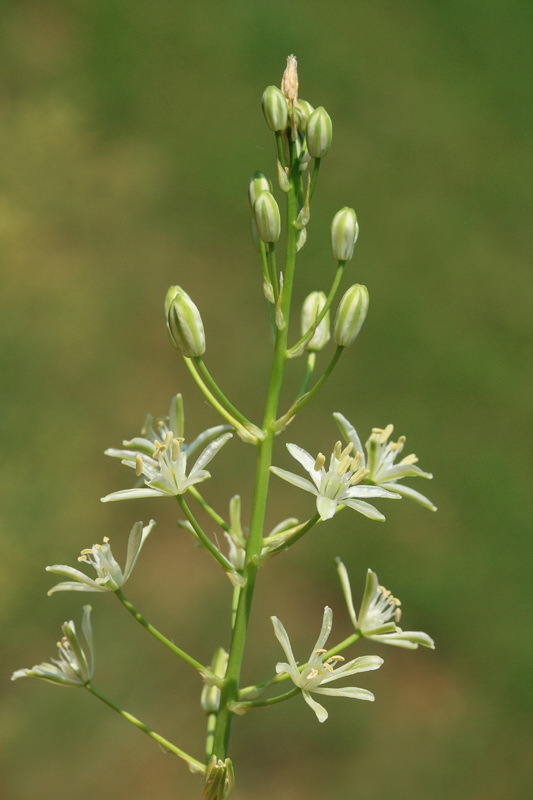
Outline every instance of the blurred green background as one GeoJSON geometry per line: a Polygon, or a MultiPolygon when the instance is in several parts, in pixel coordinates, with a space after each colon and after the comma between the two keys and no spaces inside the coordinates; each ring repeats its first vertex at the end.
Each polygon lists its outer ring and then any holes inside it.
{"type": "MultiPolygon", "coordinates": [[[[338,207],[354,205],[362,230],[346,282],[367,284],[372,304],[363,332],[321,394],[289,431],[291,439],[314,451],[327,451],[338,436],[330,412],[340,410],[364,433],[392,421],[436,479],[421,486],[440,508],[436,516],[407,501],[388,507],[383,527],[347,511],[261,572],[243,680],[262,679],[281,655],[267,617],[275,613],[285,622],[303,659],[316,637],[325,603],[333,606],[337,639],[349,629],[332,559],[339,554],[348,566],[359,598],[369,565],[403,602],[405,628],[427,630],[438,642],[435,653],[360,645],[358,653],[379,652],[387,662],[359,683],[376,692],[376,704],[329,701],[330,720],[321,727],[301,700],[236,719],[232,743],[238,783],[234,798],[460,800],[531,797],[531,538],[525,527],[530,481],[525,443],[530,416],[527,400],[527,337],[531,311],[526,269],[530,223],[527,206],[531,4],[522,0],[409,0],[398,2],[198,2],[108,0],[48,2],[3,0],[1,29],[0,218],[2,369],[2,484],[0,587],[3,680],[0,686],[1,796],[7,800],[61,797],[172,800],[200,796],[199,783],[184,767],[85,693],[29,681],[9,684],[11,671],[50,658],[63,619],[79,620],[83,601],[93,601],[98,687],[178,744],[201,756],[205,723],[198,709],[199,679],[146,635],[111,596],[61,594],[47,600],[46,563],[74,563],[78,551],[108,535],[120,558],[133,521],[159,520],[127,593],[159,628],[207,663],[216,644],[227,644],[230,585],[221,573],[175,526],[177,508],[167,500],[101,505],[100,495],[131,485],[131,474],[102,451],[137,432],[146,412],[165,413],[172,393],[184,392],[188,437],[216,422],[166,338],[161,305],[168,285],[180,282],[199,304],[208,334],[208,363],[234,401],[258,418],[270,345],[259,268],[249,237],[246,184],[255,168],[274,176],[273,143],[259,108],[264,86],[279,82],[289,52],[299,57],[301,96],[328,109],[334,124],[334,147],[324,163],[296,288],[297,305],[311,289],[328,288],[333,272],[328,225],[338,207]]],[[[234,492],[250,493],[253,450],[236,440],[216,458],[205,494],[222,509],[234,492]]],[[[310,510],[313,501],[287,484],[274,481],[269,522],[310,510]]],[[[286,403],[303,365],[292,361],[286,403]]],[[[280,440],[275,463],[290,467],[280,440]]]]}

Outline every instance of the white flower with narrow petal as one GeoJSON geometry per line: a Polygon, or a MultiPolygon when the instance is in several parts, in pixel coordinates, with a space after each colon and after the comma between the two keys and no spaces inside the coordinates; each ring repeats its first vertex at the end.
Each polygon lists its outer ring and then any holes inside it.
{"type": "Polygon", "coordinates": [[[355,612],[350,584],[346,568],[340,559],[337,559],[337,567],[350,618],[356,630],[368,639],[409,649],[417,649],[419,645],[434,649],[434,643],[431,637],[425,633],[417,631],[403,631],[398,625],[401,616],[400,601],[392,596],[391,592],[379,584],[377,574],[369,569],[367,573],[365,588],[358,617],[355,612]]]}
{"type": "Polygon", "coordinates": [[[48,591],[48,595],[61,591],[115,592],[121,588],[130,577],[144,543],[156,523],[152,519],[149,524],[143,527],[142,521],[134,524],[129,535],[125,568],[123,572],[115,559],[111,550],[109,540],[106,536],[102,544],[95,544],[90,548],[82,550],[78,561],[87,563],[94,567],[98,577],[94,579],[79,570],[66,565],[54,565],[46,567],[46,571],[66,577],[72,580],[59,583],[48,591]]]}
{"type": "MultiPolygon", "coordinates": [[[[137,454],[154,457],[161,442],[165,441],[172,432],[171,438],[183,439],[184,433],[184,412],[182,395],[178,393],[172,398],[168,415],[160,417],[155,420],[151,414],[147,414],[141,431],[141,435],[130,440],[123,440],[123,449],[110,448],[105,451],[106,455],[117,458],[124,459],[135,458],[137,454]]],[[[181,449],[189,457],[218,436],[233,429],[228,423],[209,428],[201,433],[190,443],[182,442],[181,449]]]]}
{"type": "Polygon", "coordinates": [[[187,475],[187,455],[182,446],[183,439],[175,436],[169,429],[163,442],[156,441],[153,455],[144,455],[138,452],[134,455],[124,458],[122,463],[134,469],[138,477],[144,477],[145,487],[117,491],[102,498],[102,502],[149,497],[168,496],[176,496],[185,493],[189,487],[212,477],[205,467],[228,440],[232,438],[232,433],[226,433],[209,443],[202,452],[187,475]]]}
{"type": "Polygon", "coordinates": [[[355,687],[333,688],[324,688],[325,684],[356,673],[378,669],[384,660],[377,656],[365,656],[354,659],[340,666],[339,662],[344,661],[343,656],[334,656],[324,661],[326,652],[324,646],[332,629],[332,609],[325,607],[321,631],[307,664],[300,671],[294,657],[288,635],[283,625],[276,616],[271,617],[275,634],[286,655],[288,663],[281,662],[276,665],[277,674],[287,673],[295,685],[300,689],[305,700],[315,713],[320,723],[328,718],[328,711],[314,699],[311,694],[338,696],[373,701],[375,697],[370,691],[355,687]]]}
{"type": "Polygon", "coordinates": [[[347,506],[374,520],[384,520],[385,516],[365,499],[378,497],[396,499],[400,496],[381,487],[360,485],[369,473],[362,464],[362,454],[350,442],[343,450],[341,443],[337,441],[329,462],[329,469],[325,469],[325,456],[320,452],[315,460],[305,449],[293,444],[287,444],[287,448],[292,456],[299,462],[310,475],[312,482],[293,473],[276,467],[270,467],[271,471],[279,477],[317,496],[317,509],[322,520],[327,520],[334,515],[339,504],[347,506]]]}
{"type": "Polygon", "coordinates": [[[94,653],[90,617],[91,607],[87,604],[83,609],[83,614],[81,627],[86,643],[86,649],[83,648],[76,631],[73,621],[67,621],[62,626],[63,635],[58,645],[58,659],[51,659],[52,663],[44,662],[29,669],[20,669],[13,673],[12,680],[24,677],[35,677],[66,686],[84,686],[91,681],[94,673],[94,653]]]}
{"type": "MultiPolygon", "coordinates": [[[[436,507],[428,498],[411,488],[397,483],[402,479],[412,477],[422,477],[428,479],[433,477],[431,473],[425,472],[415,465],[418,459],[413,453],[403,457],[398,463],[394,463],[404,449],[406,437],[401,435],[397,442],[388,441],[393,431],[393,425],[389,424],[384,428],[374,428],[365,445],[367,458],[362,457],[362,466],[368,470],[366,480],[370,483],[411,499],[432,511],[437,511],[436,507]]],[[[363,453],[363,449],[358,435],[353,425],[340,413],[333,413],[334,418],[347,442],[351,443],[356,451],[363,453]]]]}

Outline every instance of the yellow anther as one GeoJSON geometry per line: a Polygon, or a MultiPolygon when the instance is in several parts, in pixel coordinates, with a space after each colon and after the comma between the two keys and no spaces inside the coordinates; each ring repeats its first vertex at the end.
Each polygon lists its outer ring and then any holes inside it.
{"type": "Polygon", "coordinates": [[[326,662],[325,661],[324,665],[329,672],[332,673],[334,672],[334,668],[333,667],[330,663],[326,662]]]}
{"type": "Polygon", "coordinates": [[[351,468],[353,471],[357,470],[362,462],[363,457],[361,452],[357,451],[352,459],[352,464],[351,468]]]}
{"type": "Polygon", "coordinates": [[[368,469],[361,467],[353,474],[350,480],[350,485],[355,485],[359,483],[371,473],[368,469]]]}
{"type": "Polygon", "coordinates": [[[345,659],[343,656],[339,655],[333,655],[335,656],[331,656],[328,660],[329,663],[345,661],[345,659]]]}
{"type": "Polygon", "coordinates": [[[398,623],[400,622],[401,616],[402,613],[401,608],[398,607],[395,612],[394,617],[395,622],[398,623]]]}
{"type": "Polygon", "coordinates": [[[344,475],[349,468],[352,460],[349,455],[346,455],[340,462],[337,466],[336,472],[340,476],[344,475]]]}
{"type": "Polygon", "coordinates": [[[79,561],[77,562],[87,562],[88,560],[86,556],[84,555],[80,555],[77,560],[79,561]]]}
{"type": "Polygon", "coordinates": [[[334,447],[333,452],[334,455],[337,460],[340,461],[342,457],[341,453],[342,451],[342,445],[340,441],[337,441],[334,447]]]}
{"type": "Polygon", "coordinates": [[[393,424],[388,424],[382,431],[380,436],[378,440],[380,444],[382,444],[386,442],[392,433],[394,428],[393,424]]]}
{"type": "Polygon", "coordinates": [[[180,441],[184,441],[177,438],[172,439],[172,449],[171,454],[174,461],[178,459],[180,452],[180,441]]]}
{"type": "Polygon", "coordinates": [[[341,452],[340,457],[341,459],[348,455],[352,452],[354,446],[352,441],[344,448],[345,449],[341,452]]]}
{"type": "Polygon", "coordinates": [[[100,550],[102,546],[98,543],[94,545],[93,546],[92,550],[100,550]]]}
{"type": "Polygon", "coordinates": [[[167,431],[167,433],[164,440],[164,445],[167,449],[172,439],[173,441],[174,436],[172,431],[167,431]]]}
{"type": "Polygon", "coordinates": [[[93,548],[87,548],[80,551],[82,555],[87,555],[92,553],[93,548]]]}
{"type": "Polygon", "coordinates": [[[326,460],[324,455],[320,452],[317,456],[314,466],[314,471],[320,471],[324,465],[326,460]]]}
{"type": "Polygon", "coordinates": [[[135,471],[136,475],[139,477],[143,474],[143,463],[142,458],[140,454],[137,454],[135,464],[136,464],[135,471]]]}
{"type": "Polygon", "coordinates": [[[315,654],[323,654],[327,652],[327,650],[323,648],[322,648],[314,651],[315,654]]]}
{"type": "Polygon", "coordinates": [[[410,454],[402,459],[399,463],[405,465],[411,465],[417,463],[419,459],[418,458],[415,454],[410,454]]]}
{"type": "Polygon", "coordinates": [[[104,543],[108,543],[109,541],[109,537],[105,536],[104,538],[103,536],[103,541],[104,543]]]}
{"type": "Polygon", "coordinates": [[[314,668],[310,670],[307,676],[308,679],[310,679],[314,678],[319,674],[317,669],[314,668]]]}

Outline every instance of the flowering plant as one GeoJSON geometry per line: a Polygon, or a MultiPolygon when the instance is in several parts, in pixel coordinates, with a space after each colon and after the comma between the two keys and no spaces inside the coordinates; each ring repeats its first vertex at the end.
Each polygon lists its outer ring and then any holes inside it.
{"type": "Polygon", "coordinates": [[[333,415],[346,444],[335,442],[328,459],[321,453],[315,458],[298,444],[287,443],[288,451],[310,477],[272,465],[275,439],[314,397],[332,373],[346,349],[354,344],[368,314],[369,292],[358,282],[348,287],[334,308],[348,262],[352,259],[360,230],[355,210],[344,206],[331,222],[331,246],[336,269],[329,290],[313,290],[302,304],[300,339],[289,342],[298,254],[305,245],[321,164],[332,145],[332,121],[325,109],[300,98],[296,59],[290,56],[279,88],[271,85],[263,93],[262,106],[267,125],[275,136],[277,184],[286,203],[282,216],[270,178],[256,171],[248,186],[250,225],[261,268],[262,283],[273,339],[273,352],[263,418],[255,423],[229,400],[206,366],[207,341],[199,308],[181,286],[171,286],[164,301],[165,321],[170,339],[200,391],[222,418],[220,425],[206,429],[190,442],[185,442],[183,400],[179,393],[171,401],[168,417],[147,417],[140,435],[105,453],[135,471],[137,486],[105,495],[103,501],[164,498],[176,500],[184,517],[179,523],[225,572],[231,583],[231,622],[224,644],[213,642],[214,655],[210,665],[202,663],[151,624],[122,591],[156,522],[136,522],[130,530],[124,569],[117,562],[107,537],[81,552],[78,562],[95,570],[95,577],[80,569],[58,563],[46,569],[66,579],[50,588],[49,594],[69,591],[114,594],[144,629],[200,675],[199,702],[207,717],[206,758],[191,756],[105,696],[94,684],[95,666],[89,606],[84,606],[81,641],[73,622],[65,622],[57,659],[15,672],[12,678],[35,677],[64,686],[84,688],[203,776],[202,800],[227,800],[234,789],[234,768],[229,754],[232,722],[236,715],[283,702],[300,693],[321,723],[329,713],[316,699],[317,695],[373,701],[375,695],[366,688],[329,685],[352,675],[378,669],[384,662],[378,654],[345,659],[341,654],[363,637],[374,643],[416,649],[420,644],[433,649],[433,640],[424,632],[404,631],[399,627],[400,602],[378,583],[377,574],[368,569],[360,610],[356,615],[347,569],[337,558],[337,569],[354,633],[327,651],[325,646],[332,631],[333,613],[326,604],[321,629],[307,662],[297,663],[286,629],[277,617],[271,616],[274,632],[287,661],[274,663],[274,646],[270,655],[270,677],[243,688],[241,674],[256,580],[268,560],[292,547],[314,528],[349,508],[375,521],[384,521],[383,511],[367,501],[409,498],[434,511],[432,501],[401,482],[405,479],[432,476],[418,468],[414,454],[400,458],[406,437],[389,442],[393,427],[373,428],[364,448],[354,427],[340,411],[333,415]],[[217,453],[227,444],[253,447],[256,451],[256,468],[250,519],[242,525],[240,495],[231,498],[227,517],[214,508],[197,487],[217,473],[217,453]],[[264,528],[272,474],[315,496],[316,511],[303,521],[289,516],[269,531],[264,528]],[[306,356],[302,385],[287,409],[279,409],[284,374],[293,360],[306,356]],[[198,508],[208,515],[223,536],[211,538],[198,519],[198,508]],[[316,377],[318,355],[332,345],[330,359],[316,377]],[[285,226],[284,266],[278,268],[277,247],[285,226]],[[287,692],[275,693],[285,679],[293,684],[287,692]]]}

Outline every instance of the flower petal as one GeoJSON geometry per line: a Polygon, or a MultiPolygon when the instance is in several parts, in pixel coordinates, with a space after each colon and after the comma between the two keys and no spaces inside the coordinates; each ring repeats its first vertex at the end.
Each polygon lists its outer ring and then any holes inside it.
{"type": "Polygon", "coordinates": [[[333,416],[341,432],[341,433],[348,442],[353,442],[354,448],[351,455],[355,455],[357,452],[361,453],[362,459],[361,464],[362,468],[366,466],[364,451],[363,446],[353,425],[339,412],[335,412],[333,416]]]}
{"type": "MultiPolygon", "coordinates": [[[[95,580],[89,577],[84,573],[67,565],[53,565],[46,567],[46,571],[74,579],[78,586],[78,590],[101,591],[106,591],[106,589],[97,584],[95,580]]],[[[58,589],[66,584],[59,584],[48,591],[49,596],[56,591],[65,589],[58,589]]]]}
{"type": "Polygon", "coordinates": [[[370,671],[378,669],[384,663],[382,658],[375,656],[363,656],[352,660],[336,668],[331,675],[326,676],[321,682],[321,685],[329,683],[333,681],[356,673],[370,671]]]}
{"type": "Polygon", "coordinates": [[[363,485],[356,485],[348,489],[343,497],[343,503],[344,501],[344,497],[355,498],[353,497],[367,498],[382,497],[392,499],[400,499],[395,487],[394,492],[389,491],[381,486],[363,485]]]}
{"type": "Polygon", "coordinates": [[[336,558],[337,570],[341,583],[342,590],[345,598],[349,616],[356,630],[358,626],[357,617],[353,603],[353,599],[348,574],[344,565],[340,558],[336,558]]]}
{"type": "Polygon", "coordinates": [[[271,620],[274,628],[275,635],[282,647],[288,660],[291,669],[289,673],[292,678],[294,673],[299,676],[299,672],[293,653],[289,638],[285,628],[279,619],[275,616],[271,616],[271,620]]]}
{"type": "Polygon", "coordinates": [[[308,691],[302,691],[303,698],[315,713],[318,719],[318,721],[322,723],[327,720],[328,716],[327,710],[315,700],[312,697],[308,691]]]}
{"type": "Polygon", "coordinates": [[[270,471],[277,476],[298,487],[315,495],[318,493],[316,487],[309,480],[289,471],[279,468],[271,466],[270,471]]]}
{"type": "Polygon", "coordinates": [[[382,484],[383,487],[387,488],[391,488],[397,493],[404,497],[411,499],[429,510],[436,511],[437,508],[429,499],[410,487],[395,484],[382,484]]]}
{"type": "Polygon", "coordinates": [[[129,499],[134,499],[150,497],[156,497],[165,496],[166,493],[156,489],[150,488],[141,488],[143,487],[135,489],[129,489],[117,491],[105,496],[106,497],[101,498],[101,502],[108,502],[129,499]]]}
{"type": "Polygon", "coordinates": [[[324,611],[322,625],[320,633],[312,652],[323,649],[326,642],[331,632],[333,613],[331,607],[325,606],[324,611]]]}
{"type": "Polygon", "coordinates": [[[135,565],[143,545],[151,531],[156,524],[154,520],[150,520],[149,524],[143,528],[142,522],[138,522],[134,524],[130,532],[128,541],[127,556],[123,579],[123,584],[127,581],[135,565]]]}
{"type": "Polygon", "coordinates": [[[385,521],[385,516],[372,505],[361,500],[353,499],[343,499],[343,504],[361,513],[367,517],[374,520],[381,521],[385,521]]]}
{"type": "Polygon", "coordinates": [[[233,434],[231,433],[225,433],[210,443],[202,452],[195,463],[191,471],[191,474],[202,470],[214,457],[221,448],[232,438],[233,434]]]}
{"type": "Polygon", "coordinates": [[[336,499],[329,498],[323,495],[318,494],[317,499],[317,509],[320,515],[321,520],[325,521],[333,517],[338,507],[338,503],[336,499]]]}
{"type": "Polygon", "coordinates": [[[292,457],[299,462],[306,471],[313,477],[313,475],[316,471],[314,467],[316,460],[304,449],[295,444],[287,443],[287,448],[292,457]]]}
{"type": "Polygon", "coordinates": [[[356,687],[332,688],[319,688],[313,690],[317,693],[333,696],[337,696],[370,701],[374,701],[375,697],[373,693],[364,689],[356,687]]]}

